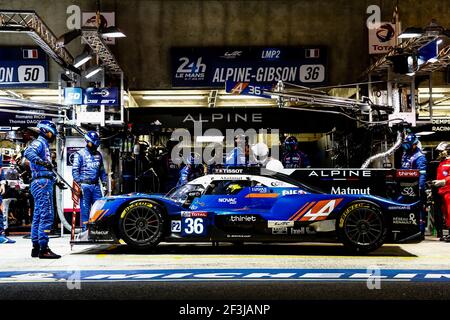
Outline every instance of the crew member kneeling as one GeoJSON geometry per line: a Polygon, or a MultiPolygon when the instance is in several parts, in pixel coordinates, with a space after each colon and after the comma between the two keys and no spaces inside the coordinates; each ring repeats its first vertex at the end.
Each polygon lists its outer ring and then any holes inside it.
{"type": "Polygon", "coordinates": [[[42,259],[57,259],[62,257],[52,252],[48,246],[49,239],[48,235],[51,231],[54,220],[53,193],[55,181],[56,181],[50,154],[49,143],[53,142],[57,134],[56,126],[52,121],[44,120],[38,123],[37,127],[39,130],[39,137],[30,144],[25,151],[24,156],[30,163],[32,173],[31,192],[34,199],[34,208],[31,235],[33,247],[31,254],[32,257],[38,257],[42,259]]]}
{"type": "Polygon", "coordinates": [[[73,179],[81,186],[82,195],[80,201],[81,218],[83,231],[86,230],[89,219],[90,208],[96,200],[102,197],[101,187],[98,180],[101,179],[102,183],[106,185],[107,176],[104,167],[102,155],[100,153],[97,149],[100,144],[100,138],[97,132],[93,131],[89,131],[84,137],[86,142],[86,147],[75,154],[72,170],[73,179]]]}

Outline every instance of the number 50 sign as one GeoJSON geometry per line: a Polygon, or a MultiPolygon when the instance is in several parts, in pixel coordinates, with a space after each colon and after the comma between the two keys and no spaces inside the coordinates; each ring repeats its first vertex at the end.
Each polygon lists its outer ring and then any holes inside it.
{"type": "Polygon", "coordinates": [[[21,83],[41,83],[45,82],[45,70],[43,66],[37,65],[22,65],[18,67],[18,81],[21,83]]]}

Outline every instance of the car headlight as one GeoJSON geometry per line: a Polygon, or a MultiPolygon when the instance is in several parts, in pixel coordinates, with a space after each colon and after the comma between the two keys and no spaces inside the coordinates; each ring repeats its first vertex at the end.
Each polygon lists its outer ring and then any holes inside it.
{"type": "Polygon", "coordinates": [[[102,199],[95,201],[92,207],[91,206],[90,214],[90,218],[92,218],[98,210],[102,209],[106,202],[106,200],[102,199]]]}

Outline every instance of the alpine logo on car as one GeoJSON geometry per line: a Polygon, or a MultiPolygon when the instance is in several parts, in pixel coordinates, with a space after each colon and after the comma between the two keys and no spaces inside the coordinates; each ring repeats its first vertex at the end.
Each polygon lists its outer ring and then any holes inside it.
{"type": "Polygon", "coordinates": [[[312,170],[309,174],[310,178],[311,176],[322,177],[371,177],[371,171],[367,170],[357,170],[359,171],[353,170],[321,170],[315,171],[317,170],[312,170]]]}
{"type": "Polygon", "coordinates": [[[333,211],[336,207],[344,198],[338,198],[338,199],[315,201],[307,203],[298,211],[294,215],[289,218],[289,220],[300,221],[318,221],[325,220],[333,211]]]}

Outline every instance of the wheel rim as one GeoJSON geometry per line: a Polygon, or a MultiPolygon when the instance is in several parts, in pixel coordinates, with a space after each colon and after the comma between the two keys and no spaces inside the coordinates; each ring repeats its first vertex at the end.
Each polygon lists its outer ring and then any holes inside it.
{"type": "Polygon", "coordinates": [[[132,208],[125,217],[123,223],[124,228],[124,232],[128,238],[135,242],[140,243],[145,243],[154,238],[158,233],[160,229],[160,220],[157,214],[152,210],[148,208],[142,207],[132,208]]]}
{"type": "Polygon", "coordinates": [[[377,214],[371,210],[365,209],[359,209],[354,211],[347,217],[345,227],[345,233],[348,239],[354,243],[358,245],[368,246],[375,243],[382,236],[383,232],[383,225],[381,217],[377,214]]]}

